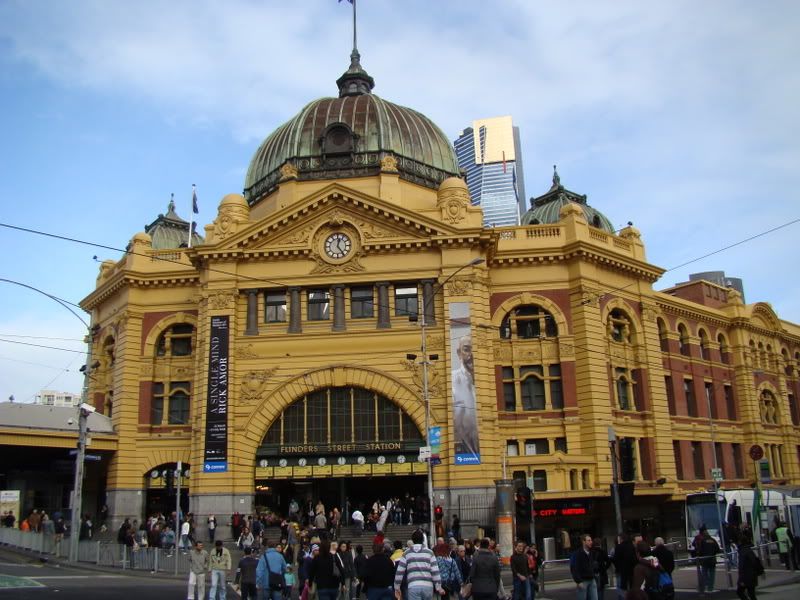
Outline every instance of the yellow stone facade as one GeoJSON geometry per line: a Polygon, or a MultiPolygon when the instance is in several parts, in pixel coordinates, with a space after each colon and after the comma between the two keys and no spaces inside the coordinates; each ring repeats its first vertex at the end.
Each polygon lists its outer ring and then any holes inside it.
{"type": "MultiPolygon", "coordinates": [[[[496,479],[538,476],[537,505],[588,502],[596,516],[609,515],[610,456],[607,427],[631,442],[636,503],[627,515],[642,519],[660,505],[677,505],[688,490],[708,489],[710,476],[697,477],[691,452],[702,451],[706,473],[717,451],[729,487],[748,486],[755,474],[745,451],[755,442],[767,448],[777,482],[800,485],[800,422],[789,402],[797,402],[800,326],[779,320],[767,304],[744,305],[737,293],[704,282],[657,293],[652,287],[663,271],[647,262],[640,233],[630,225],[615,235],[589,226],[577,205],[566,205],[557,224],[483,229],[480,208],[471,206],[464,181],[450,177],[435,190],[406,181],[391,167],[374,176],[326,181],[302,181],[288,167],[274,192],[251,207],[236,193],[222,198],[215,221],[205,227],[205,243],[191,248],[153,250],[148,234],[136,233],[123,260],[102,263],[95,290],[81,302],[100,328],[91,345],[100,366],[93,375],[90,395],[98,409],[112,416],[119,442],[108,472],[108,501],[113,517],[141,516],[152,470],[180,461],[190,466],[190,509],[197,515],[248,512],[254,504],[255,482],[292,474],[273,465],[258,466],[257,449],[280,413],[310,391],[351,385],[378,393],[400,406],[422,433],[425,429],[421,366],[405,355],[420,352],[420,324],[396,313],[393,284],[407,281],[419,286],[421,308],[425,281],[433,296],[435,322],[426,325],[428,352],[440,355],[429,371],[431,423],[442,427],[441,464],[433,468],[436,500],[452,510],[460,496],[484,490],[491,495],[496,479]],[[470,303],[481,454],[481,465],[454,465],[452,428],[451,349],[447,312],[450,302],[470,303]],[[228,471],[203,473],[210,326],[212,316],[230,317],[228,471]],[[151,424],[152,382],[190,382],[189,419],[187,425],[151,424]],[[376,318],[351,319],[350,288],[388,282],[389,327],[379,328],[376,318]],[[557,335],[505,336],[505,319],[520,306],[539,306],[555,323],[557,335]],[[534,365],[559,365],[560,374],[547,382],[543,408],[525,410],[521,396],[525,380],[515,374],[534,365]],[[300,331],[291,334],[289,322],[265,323],[264,290],[287,290],[287,312],[299,301],[300,331]],[[169,347],[158,349],[165,332],[179,324],[190,325],[191,353],[172,356],[169,347]],[[331,290],[331,318],[308,321],[307,290],[331,290]],[[323,243],[332,232],[346,232],[354,246],[345,258],[328,258],[323,243]],[[708,389],[715,400],[713,433],[702,391],[708,389]],[[725,413],[724,386],[732,388],[736,415],[725,413]],[[680,379],[699,391],[691,412],[680,379]],[[335,302],[343,302],[344,322],[334,323],[335,302]],[[561,380],[561,402],[549,382],[561,380]],[[618,396],[630,392],[626,409],[618,396]],[[462,268],[478,257],[486,262],[462,268]],[[545,439],[547,452],[535,449],[545,439]]],[[[338,476],[425,474],[424,463],[347,468],[309,466],[291,475],[321,479],[338,476]]]]}

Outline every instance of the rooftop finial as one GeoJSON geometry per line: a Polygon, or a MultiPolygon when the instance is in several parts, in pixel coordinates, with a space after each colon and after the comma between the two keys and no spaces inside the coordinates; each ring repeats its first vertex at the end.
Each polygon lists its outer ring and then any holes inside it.
{"type": "Polygon", "coordinates": [[[361,66],[360,61],[360,54],[357,48],[356,2],[356,0],[346,0],[353,5],[353,48],[350,57],[351,61],[349,69],[336,81],[339,88],[339,97],[355,95],[369,94],[374,86],[374,81],[361,66]]]}
{"type": "Polygon", "coordinates": [[[174,197],[174,193],[171,193],[171,196],[170,201],[168,205],[168,213],[174,213],[175,208],[174,197]]]}
{"type": "Polygon", "coordinates": [[[551,189],[555,189],[561,186],[560,177],[557,171],[557,166],[553,164],[553,169],[554,169],[552,182],[553,184],[551,189]]]}

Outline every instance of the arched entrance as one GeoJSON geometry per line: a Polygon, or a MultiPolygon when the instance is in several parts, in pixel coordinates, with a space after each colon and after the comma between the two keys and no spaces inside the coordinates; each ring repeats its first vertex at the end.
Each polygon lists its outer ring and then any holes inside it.
{"type": "MultiPolygon", "coordinates": [[[[381,393],[356,386],[337,386],[323,388],[304,394],[281,412],[268,430],[256,452],[255,504],[257,508],[270,510],[280,515],[288,515],[290,502],[296,500],[305,518],[320,499],[328,509],[337,507],[348,515],[357,507],[368,516],[374,501],[385,502],[392,498],[399,498],[404,506],[405,522],[413,515],[414,498],[425,494],[426,464],[418,461],[419,448],[424,445],[424,437],[408,413],[381,393]]],[[[420,523],[425,515],[417,515],[420,523]]]]}
{"type": "Polygon", "coordinates": [[[189,486],[190,466],[186,463],[182,463],[182,470],[180,474],[180,483],[178,479],[177,463],[164,463],[148,471],[145,476],[146,500],[144,518],[159,513],[168,516],[176,510],[177,485],[180,484],[181,510],[185,515],[189,510],[189,486]]]}

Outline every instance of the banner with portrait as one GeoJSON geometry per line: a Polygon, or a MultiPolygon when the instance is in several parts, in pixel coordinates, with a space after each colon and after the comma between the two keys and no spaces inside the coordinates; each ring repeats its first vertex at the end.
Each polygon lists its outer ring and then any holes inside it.
{"type": "Polygon", "coordinates": [[[480,459],[476,393],[475,389],[470,316],[470,305],[466,302],[450,302],[449,308],[451,355],[451,378],[453,421],[454,465],[474,465],[482,463],[480,459]]]}

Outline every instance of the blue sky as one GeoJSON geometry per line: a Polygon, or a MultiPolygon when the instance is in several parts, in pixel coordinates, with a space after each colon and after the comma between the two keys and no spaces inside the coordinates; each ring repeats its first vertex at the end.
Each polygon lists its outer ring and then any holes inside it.
{"type": "MultiPolygon", "coordinates": [[[[376,81],[375,94],[429,115],[453,140],[473,119],[509,114],[520,127],[528,197],[547,191],[554,163],[568,189],[584,194],[619,227],[631,220],[642,232],[650,261],[667,269],[799,218],[800,156],[800,72],[795,65],[800,52],[800,4],[790,1],[584,2],[360,0],[359,45],[363,65],[376,81]]],[[[120,0],[4,0],[0,5],[0,222],[119,248],[164,210],[173,191],[181,216],[188,216],[192,183],[198,186],[201,226],[213,220],[217,203],[227,193],[241,191],[248,162],[261,140],[313,98],[336,94],[335,79],[348,67],[352,36],[350,5],[333,0],[124,2],[120,0]]],[[[0,282],[0,339],[67,348],[71,353],[0,341],[0,397],[28,401],[43,387],[79,392],[83,325],[55,302],[25,288],[0,282]]],[[[685,280],[692,271],[721,270],[743,278],[748,301],[769,301],[782,318],[800,323],[800,283],[793,273],[800,223],[665,274],[657,289],[685,280]]],[[[1,278],[22,282],[76,303],[93,289],[99,261],[120,256],[115,252],[0,227],[1,278]]]]}

